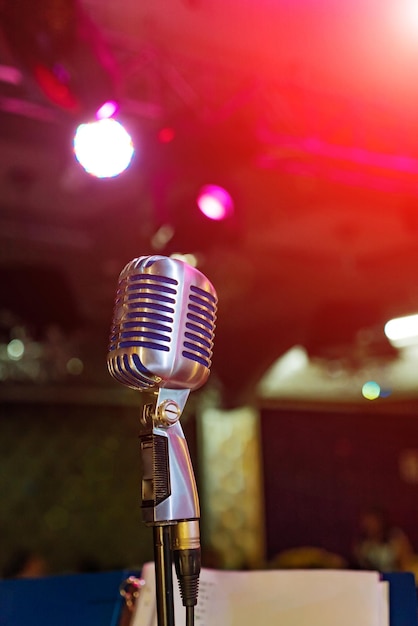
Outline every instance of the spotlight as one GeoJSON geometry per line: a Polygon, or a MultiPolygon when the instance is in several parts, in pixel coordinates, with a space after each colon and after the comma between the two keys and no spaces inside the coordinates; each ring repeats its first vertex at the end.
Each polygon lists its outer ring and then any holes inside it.
{"type": "Polygon", "coordinates": [[[133,157],[134,149],[131,137],[119,122],[111,118],[103,118],[96,121],[78,126],[74,139],[74,149],[75,157],[88,173],[100,178],[115,177],[127,169],[133,157]]]}
{"type": "Polygon", "coordinates": [[[222,187],[215,185],[205,185],[200,190],[197,199],[197,204],[200,210],[208,219],[219,221],[225,219],[233,213],[234,207],[232,198],[228,192],[222,187]]]}

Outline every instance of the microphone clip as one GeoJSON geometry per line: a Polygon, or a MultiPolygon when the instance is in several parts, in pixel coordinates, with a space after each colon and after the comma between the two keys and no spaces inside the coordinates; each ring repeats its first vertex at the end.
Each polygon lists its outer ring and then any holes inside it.
{"type": "Polygon", "coordinates": [[[153,403],[145,404],[140,422],[140,449],[143,469],[142,476],[142,508],[144,521],[147,525],[166,524],[174,524],[182,520],[198,519],[200,515],[199,499],[192,465],[186,440],[179,419],[186,403],[189,390],[160,389],[158,396],[153,403]]]}

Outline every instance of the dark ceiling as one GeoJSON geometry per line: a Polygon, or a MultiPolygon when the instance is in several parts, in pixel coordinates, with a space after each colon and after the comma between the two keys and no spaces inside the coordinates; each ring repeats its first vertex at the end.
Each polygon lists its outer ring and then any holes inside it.
{"type": "Polygon", "coordinates": [[[148,254],[195,253],[201,270],[211,279],[219,294],[219,313],[213,370],[229,405],[251,398],[255,383],[270,364],[294,344],[304,345],[312,356],[343,360],[355,369],[366,357],[393,358],[382,331],[386,319],[418,310],[417,270],[418,264],[418,48],[409,17],[400,2],[274,1],[175,0],[152,2],[85,0],[79,5],[71,0],[3,0],[0,6],[3,34],[0,50],[0,260],[2,323],[4,336],[17,321],[27,326],[32,337],[44,337],[51,323],[58,323],[77,345],[92,382],[110,386],[105,369],[106,345],[118,273],[131,258],[148,254]],[[127,124],[138,147],[131,169],[114,180],[96,180],[83,172],[72,156],[71,139],[75,126],[109,95],[119,98],[121,119],[127,124]],[[235,197],[235,215],[224,223],[209,223],[196,212],[195,194],[203,183],[224,184],[235,197]],[[39,66],[55,71],[57,63],[65,72],[66,93],[41,78],[39,66]],[[157,235],[166,224],[172,227],[174,235],[163,245],[157,235]],[[161,128],[173,128],[174,139],[166,144],[159,139],[161,128]]]}

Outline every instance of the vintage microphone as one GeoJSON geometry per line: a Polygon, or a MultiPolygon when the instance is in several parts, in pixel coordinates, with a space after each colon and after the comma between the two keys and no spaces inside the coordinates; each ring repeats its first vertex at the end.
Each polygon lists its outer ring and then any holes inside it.
{"type": "Polygon", "coordinates": [[[128,387],[153,394],[153,402],[144,405],[140,429],[140,445],[143,468],[142,491],[142,509],[145,523],[153,527],[156,580],[158,626],[170,626],[174,625],[174,610],[172,589],[172,557],[173,555],[183,603],[186,607],[186,625],[194,622],[194,607],[197,602],[200,562],[199,502],[196,484],[187,444],[179,420],[190,392],[200,387],[207,381],[210,371],[217,306],[217,296],[213,286],[201,272],[184,262],[158,255],[135,258],[120,273],[108,353],[108,368],[114,378],[128,387]]]}

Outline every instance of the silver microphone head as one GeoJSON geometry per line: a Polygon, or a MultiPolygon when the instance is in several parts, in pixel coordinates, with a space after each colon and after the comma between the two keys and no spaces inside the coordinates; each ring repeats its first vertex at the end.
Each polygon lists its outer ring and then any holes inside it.
{"type": "Polygon", "coordinates": [[[195,390],[203,385],[208,378],[211,364],[217,305],[216,291],[208,279],[197,269],[179,260],[157,255],[136,258],[126,265],[120,274],[114,310],[107,362],[111,375],[124,385],[142,391],[162,388],[195,390]]]}

